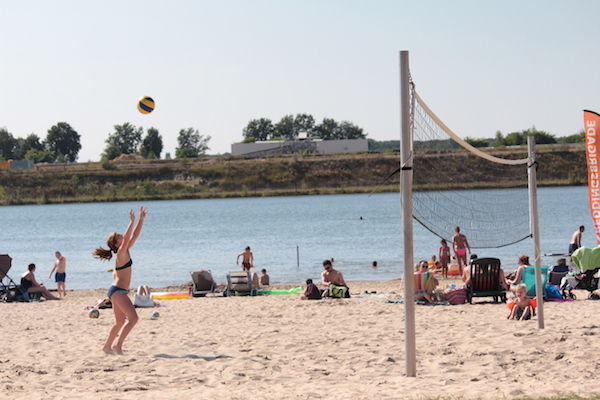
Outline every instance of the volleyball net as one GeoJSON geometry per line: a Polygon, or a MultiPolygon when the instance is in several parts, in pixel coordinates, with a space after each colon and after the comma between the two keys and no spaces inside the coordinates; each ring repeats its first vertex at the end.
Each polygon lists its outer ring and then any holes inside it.
{"type": "Polygon", "coordinates": [[[497,157],[491,151],[474,147],[455,133],[438,118],[419,95],[412,80],[410,86],[410,121],[412,133],[413,175],[413,216],[416,221],[438,237],[451,240],[456,226],[460,226],[461,230],[468,238],[471,248],[492,248],[510,245],[530,237],[528,198],[527,148],[520,154],[515,152],[512,156],[523,157],[517,159],[497,157]]]}

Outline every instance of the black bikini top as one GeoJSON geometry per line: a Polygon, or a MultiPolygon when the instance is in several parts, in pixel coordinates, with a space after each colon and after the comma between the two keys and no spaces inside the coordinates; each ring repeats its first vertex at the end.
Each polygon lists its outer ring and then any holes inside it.
{"type": "Polygon", "coordinates": [[[116,269],[117,271],[120,270],[126,269],[132,266],[132,260],[130,257],[130,259],[127,263],[120,267],[117,267],[116,269]]]}

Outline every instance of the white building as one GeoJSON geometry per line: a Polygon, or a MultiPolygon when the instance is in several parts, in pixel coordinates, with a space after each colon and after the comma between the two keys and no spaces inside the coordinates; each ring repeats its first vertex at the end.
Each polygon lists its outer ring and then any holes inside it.
{"type": "Polygon", "coordinates": [[[235,143],[231,145],[231,152],[233,156],[246,155],[260,156],[272,154],[284,154],[295,153],[303,150],[307,150],[321,154],[349,153],[364,152],[368,151],[368,143],[367,139],[324,140],[319,139],[306,139],[308,140],[285,141],[284,140],[246,143],[235,143]]]}

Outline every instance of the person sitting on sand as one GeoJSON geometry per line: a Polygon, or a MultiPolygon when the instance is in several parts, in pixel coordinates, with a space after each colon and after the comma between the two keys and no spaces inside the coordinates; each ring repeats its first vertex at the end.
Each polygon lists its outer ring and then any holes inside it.
{"type": "Polygon", "coordinates": [[[525,284],[518,284],[515,290],[516,298],[513,305],[510,313],[506,319],[513,320],[528,320],[532,318],[533,312],[533,306],[530,299],[527,295],[527,289],[525,284]]]}
{"type": "Polygon", "coordinates": [[[415,292],[415,300],[423,300],[429,303],[434,303],[434,297],[435,290],[439,283],[437,280],[429,270],[428,262],[424,261],[419,262],[420,267],[420,271],[414,274],[415,292]]]}
{"type": "Polygon", "coordinates": [[[517,270],[516,270],[512,279],[507,279],[507,282],[510,286],[511,290],[515,290],[518,284],[522,283],[524,270],[525,267],[529,266],[529,256],[523,255],[519,257],[517,270]]]}
{"type": "Polygon", "coordinates": [[[268,274],[267,275],[267,270],[263,268],[262,270],[261,268],[260,284],[263,286],[269,286],[270,284],[270,278],[268,274]]]}
{"type": "Polygon", "coordinates": [[[237,255],[236,264],[239,265],[239,258],[242,257],[242,269],[247,272],[250,272],[250,270],[253,266],[253,254],[249,245],[245,249],[245,251],[237,255]]]}
{"type": "Polygon", "coordinates": [[[53,295],[47,290],[43,284],[37,282],[35,278],[35,272],[36,268],[35,264],[32,263],[28,265],[28,271],[23,274],[21,278],[21,288],[29,293],[41,293],[41,296],[47,300],[59,300],[59,298],[53,295]]]}
{"type": "Polygon", "coordinates": [[[322,284],[326,287],[324,291],[323,289],[322,296],[325,297],[329,296],[329,289],[331,286],[346,287],[345,297],[348,298],[350,297],[349,290],[348,286],[346,285],[345,281],[341,272],[333,268],[331,260],[326,260],[322,262],[324,270],[321,275],[322,284]]]}
{"type": "Polygon", "coordinates": [[[321,299],[322,297],[321,292],[315,284],[314,284],[312,279],[307,279],[306,282],[307,287],[306,288],[304,292],[301,296],[302,301],[303,300],[314,300],[321,299]]]}
{"type": "Polygon", "coordinates": [[[566,259],[564,258],[559,258],[556,265],[552,266],[549,271],[549,273],[562,273],[569,272],[569,267],[566,263],[566,259]]]}

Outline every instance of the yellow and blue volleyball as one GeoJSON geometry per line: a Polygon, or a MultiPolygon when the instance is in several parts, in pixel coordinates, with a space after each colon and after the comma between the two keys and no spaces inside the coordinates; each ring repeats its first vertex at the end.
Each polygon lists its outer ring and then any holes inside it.
{"type": "Polygon", "coordinates": [[[153,99],[152,98],[148,96],[143,96],[145,97],[140,98],[138,102],[137,107],[140,113],[144,114],[148,114],[152,112],[153,111],[155,107],[155,103],[153,99]]]}

